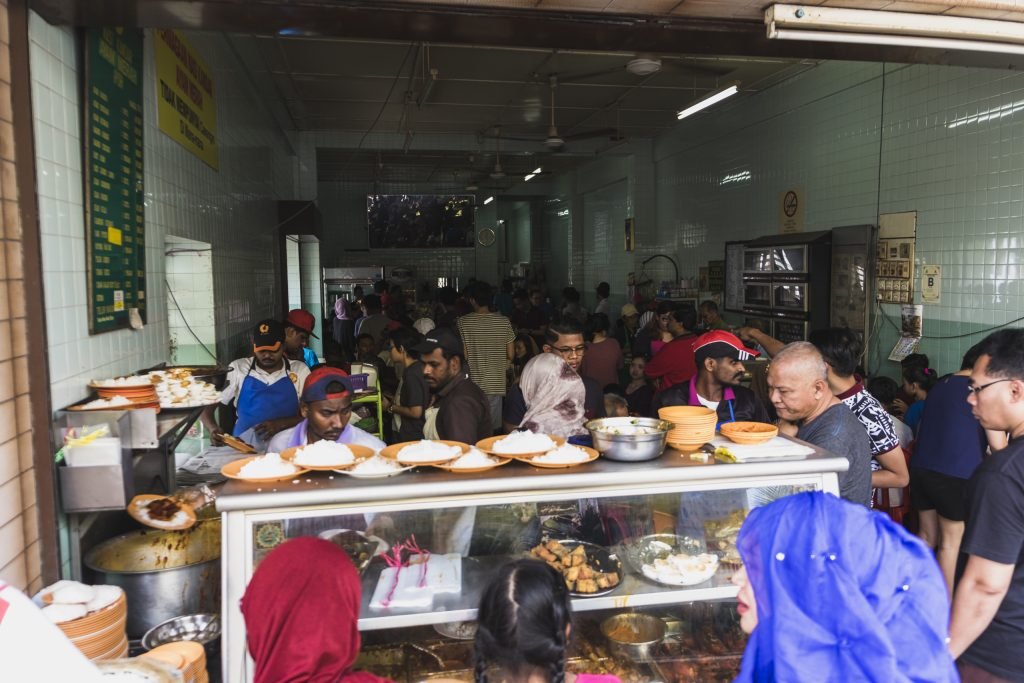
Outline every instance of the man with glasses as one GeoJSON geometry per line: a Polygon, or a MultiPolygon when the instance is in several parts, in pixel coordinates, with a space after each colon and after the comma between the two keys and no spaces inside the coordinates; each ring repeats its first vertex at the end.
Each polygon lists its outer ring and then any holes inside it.
{"type": "Polygon", "coordinates": [[[973,366],[967,400],[974,415],[985,429],[1009,433],[1010,443],[997,454],[988,456],[975,470],[968,483],[966,492],[967,512],[966,529],[961,548],[961,558],[967,558],[955,590],[950,630],[950,651],[958,660],[962,680],[966,683],[1024,680],[1024,549],[1024,366],[1024,330],[1000,330],[981,342],[980,356],[973,366]]]}
{"type": "MultiPolygon", "coordinates": [[[[558,355],[578,374],[586,351],[586,344],[582,327],[577,321],[571,319],[549,325],[545,332],[544,352],[558,355]]],[[[504,403],[503,420],[505,433],[510,432],[518,428],[528,409],[520,387],[516,385],[510,389],[504,403]]],[[[584,406],[585,416],[588,420],[604,417],[603,388],[594,379],[582,377],[586,393],[584,406]]]]}
{"type": "Polygon", "coordinates": [[[268,452],[280,452],[291,447],[303,446],[322,440],[366,446],[376,451],[386,446],[383,441],[351,424],[353,389],[345,372],[339,369],[325,366],[312,371],[303,386],[300,409],[303,420],[293,427],[277,433],[270,441],[267,448],[268,452]]]}

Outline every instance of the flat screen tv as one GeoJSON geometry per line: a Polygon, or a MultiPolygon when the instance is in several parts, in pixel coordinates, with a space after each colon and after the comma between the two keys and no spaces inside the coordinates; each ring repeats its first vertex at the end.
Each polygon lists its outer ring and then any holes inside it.
{"type": "Polygon", "coordinates": [[[460,248],[473,246],[475,233],[474,195],[423,195],[397,194],[393,195],[367,195],[367,217],[370,248],[460,248]]]}

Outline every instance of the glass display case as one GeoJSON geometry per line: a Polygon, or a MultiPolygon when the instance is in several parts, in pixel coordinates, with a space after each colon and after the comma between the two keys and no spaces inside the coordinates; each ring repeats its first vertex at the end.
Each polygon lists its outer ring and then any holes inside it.
{"type": "Polygon", "coordinates": [[[624,681],[732,680],[744,640],[737,626],[733,600],[738,589],[729,580],[740,565],[734,542],[748,510],[799,490],[838,492],[836,473],[847,469],[847,460],[816,450],[813,455],[738,463],[700,462],[670,449],[658,459],[641,464],[602,460],[563,470],[540,469],[516,462],[485,472],[464,475],[424,467],[384,479],[355,479],[341,473],[313,473],[270,485],[230,481],[216,502],[223,517],[223,675],[228,683],[252,681],[252,663],[245,650],[245,627],[238,603],[255,568],[269,551],[289,538],[305,535],[323,536],[345,549],[361,571],[364,597],[358,626],[365,636],[361,667],[398,681],[418,681],[443,676],[472,680],[472,623],[483,587],[501,564],[519,557],[535,557],[561,569],[570,588],[576,625],[569,670],[617,673],[624,681]],[[603,636],[600,624],[609,617],[634,610],[654,615],[666,624],[666,636],[640,658],[603,636]],[[399,580],[379,555],[394,544],[412,539],[446,570],[415,594],[396,590],[399,580]],[[589,569],[582,576],[561,561],[575,550],[589,569]],[[704,557],[704,561],[669,563],[669,556],[704,557]]]}

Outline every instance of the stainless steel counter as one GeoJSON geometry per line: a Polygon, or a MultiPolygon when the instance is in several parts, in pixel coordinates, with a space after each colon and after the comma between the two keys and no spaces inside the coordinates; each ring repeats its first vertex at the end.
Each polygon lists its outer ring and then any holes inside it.
{"type": "Polygon", "coordinates": [[[589,491],[634,489],[657,490],[677,490],[691,483],[705,488],[716,483],[733,483],[737,481],[846,471],[849,465],[847,460],[818,449],[810,456],[746,463],[698,463],[671,448],[659,458],[643,463],[614,462],[601,458],[591,463],[564,469],[544,469],[516,462],[483,473],[457,474],[430,467],[422,467],[384,479],[356,479],[340,473],[311,472],[291,480],[269,484],[257,484],[230,480],[218,497],[217,508],[220,512],[266,510],[307,506],[384,504],[389,501],[441,501],[452,498],[490,496],[496,502],[511,494],[524,500],[536,495],[549,497],[552,491],[585,489],[589,491]]]}

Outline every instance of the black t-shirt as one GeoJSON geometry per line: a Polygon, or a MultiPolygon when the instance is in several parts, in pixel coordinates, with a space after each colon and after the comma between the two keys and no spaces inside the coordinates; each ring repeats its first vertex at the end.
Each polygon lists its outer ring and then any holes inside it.
{"type": "MultiPolygon", "coordinates": [[[[430,399],[430,391],[423,374],[423,364],[417,360],[404,371],[399,403],[404,407],[422,407],[425,411],[430,399]]],[[[424,416],[418,419],[402,416],[401,425],[396,435],[398,442],[418,440],[423,439],[424,416]]]]}
{"type": "Polygon", "coordinates": [[[849,468],[847,472],[841,472],[837,475],[841,498],[870,507],[871,491],[871,444],[867,433],[862,424],[848,407],[841,402],[829,408],[812,421],[800,426],[797,434],[798,438],[849,460],[849,468]]]}
{"type": "MultiPolygon", "coordinates": [[[[598,419],[605,416],[604,407],[603,389],[596,380],[586,377],[582,377],[585,389],[585,400],[584,407],[586,420],[598,419]]],[[[515,385],[509,389],[503,405],[503,421],[518,427],[528,410],[520,386],[515,385]]]]}
{"type": "Polygon", "coordinates": [[[1010,586],[991,623],[962,656],[963,660],[1006,679],[1017,681],[1024,680],[1024,590],[1024,439],[1016,438],[1004,449],[986,459],[975,471],[967,485],[968,514],[961,552],[978,556],[993,562],[1015,566],[1010,586]]]}

